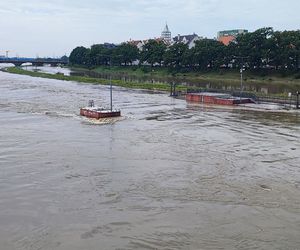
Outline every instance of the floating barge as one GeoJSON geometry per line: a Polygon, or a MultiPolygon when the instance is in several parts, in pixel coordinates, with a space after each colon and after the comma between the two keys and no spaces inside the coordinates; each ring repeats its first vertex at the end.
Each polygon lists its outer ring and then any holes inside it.
{"type": "Polygon", "coordinates": [[[80,109],[80,115],[89,118],[97,119],[113,117],[119,117],[121,116],[121,112],[120,110],[116,110],[106,109],[99,107],[86,107],[80,109]]]}
{"type": "Polygon", "coordinates": [[[204,92],[200,93],[188,93],[186,96],[186,100],[192,102],[203,103],[208,104],[227,105],[234,105],[252,103],[256,103],[250,98],[245,98],[235,97],[231,95],[227,94],[219,93],[215,93],[204,92]]]}

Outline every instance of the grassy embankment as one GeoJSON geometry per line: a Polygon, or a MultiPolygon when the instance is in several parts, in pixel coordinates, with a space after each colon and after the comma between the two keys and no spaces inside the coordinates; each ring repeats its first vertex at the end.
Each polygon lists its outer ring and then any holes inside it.
{"type": "MultiPolygon", "coordinates": [[[[84,83],[94,84],[109,85],[109,81],[106,79],[96,78],[84,76],[67,76],[60,74],[51,74],[39,72],[28,71],[18,67],[10,67],[5,69],[5,71],[10,73],[23,75],[27,75],[33,77],[39,77],[43,78],[60,80],[69,81],[74,81],[84,83]]],[[[121,80],[112,80],[113,85],[127,88],[138,89],[152,90],[163,91],[168,91],[170,90],[170,86],[169,84],[159,83],[154,83],[146,82],[142,83],[132,82],[125,82],[121,80]]],[[[178,85],[177,90],[185,91],[187,87],[183,86],[179,86],[178,85]]]]}
{"type": "MultiPolygon", "coordinates": [[[[149,77],[166,78],[170,78],[175,77],[179,79],[184,79],[191,82],[200,81],[204,81],[208,83],[213,83],[215,82],[220,83],[240,84],[240,74],[238,69],[234,70],[228,69],[222,69],[213,71],[193,72],[187,72],[181,73],[169,71],[168,69],[164,68],[155,68],[151,69],[150,67],[118,67],[116,66],[111,68],[109,67],[101,66],[90,70],[99,73],[108,73],[112,72],[118,74],[122,74],[127,76],[140,77],[149,77]]],[[[264,84],[289,84],[300,85],[300,72],[295,73],[267,71],[252,71],[246,70],[243,75],[245,83],[264,84]]]]}
{"type": "MultiPolygon", "coordinates": [[[[91,73],[106,74],[111,74],[120,78],[120,76],[130,79],[154,79],[155,81],[170,82],[185,82],[190,83],[195,86],[202,86],[203,88],[207,85],[215,89],[231,88],[238,89],[240,88],[240,73],[238,69],[223,69],[211,71],[204,71],[200,72],[196,71],[192,72],[173,72],[165,68],[137,67],[138,66],[126,67],[121,67],[115,66],[110,68],[109,66],[102,66],[90,69],[77,67],[73,67],[74,70],[91,73]]],[[[243,81],[244,87],[247,86],[254,90],[246,92],[254,94],[257,96],[272,96],[276,97],[287,98],[289,92],[295,93],[295,92],[300,90],[300,72],[283,72],[268,70],[252,71],[246,70],[243,75],[243,81]],[[265,94],[260,91],[256,92],[255,89],[259,89],[262,88],[269,89],[274,91],[278,94],[265,94]]]]}
{"type": "MultiPolygon", "coordinates": [[[[182,82],[205,83],[217,84],[221,86],[240,86],[240,75],[238,70],[225,70],[201,72],[174,73],[164,68],[156,68],[122,67],[108,67],[102,66],[90,70],[85,68],[74,67],[78,71],[89,71],[106,74],[107,73],[114,75],[140,78],[141,79],[158,79],[173,81],[171,79],[182,80],[182,82]]],[[[254,72],[246,71],[244,74],[244,85],[251,84],[262,87],[267,87],[271,85],[274,87],[284,89],[287,85],[294,90],[300,90],[300,78],[298,73],[284,75],[280,73],[268,72],[254,72]]],[[[13,67],[15,68],[7,68],[6,71],[10,73],[26,75],[51,79],[70,81],[75,81],[84,83],[108,85],[109,83],[107,79],[102,79],[97,77],[81,76],[66,76],[59,74],[54,75],[46,73],[27,71],[21,68],[13,67]]],[[[144,82],[139,82],[127,80],[126,82],[122,80],[112,80],[113,85],[127,88],[153,90],[164,91],[169,91],[170,87],[169,84],[163,83],[151,83],[150,80],[144,80],[144,82]]],[[[177,90],[186,91],[188,87],[180,85],[176,87],[177,90]]],[[[279,93],[273,96],[287,97],[287,93],[279,93]]],[[[252,92],[259,96],[263,96],[263,93],[252,92]]]]}

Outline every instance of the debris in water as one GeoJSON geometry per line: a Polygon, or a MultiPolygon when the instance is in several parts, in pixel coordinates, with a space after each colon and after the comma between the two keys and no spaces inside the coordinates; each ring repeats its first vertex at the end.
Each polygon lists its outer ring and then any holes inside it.
{"type": "Polygon", "coordinates": [[[271,191],[272,189],[266,185],[264,184],[259,185],[260,187],[268,191],[271,191]]]}

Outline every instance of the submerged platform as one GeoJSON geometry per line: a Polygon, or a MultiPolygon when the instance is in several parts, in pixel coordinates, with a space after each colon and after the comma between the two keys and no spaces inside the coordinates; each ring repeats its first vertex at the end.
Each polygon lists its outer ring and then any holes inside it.
{"type": "Polygon", "coordinates": [[[188,93],[186,96],[186,100],[191,102],[195,102],[208,104],[227,105],[234,105],[252,103],[256,103],[250,98],[243,98],[231,96],[230,94],[216,93],[203,92],[201,93],[188,93]]]}
{"type": "Polygon", "coordinates": [[[106,109],[99,107],[86,107],[80,109],[80,115],[89,118],[99,119],[104,118],[115,117],[119,117],[121,116],[121,112],[120,110],[116,110],[106,109]]]}

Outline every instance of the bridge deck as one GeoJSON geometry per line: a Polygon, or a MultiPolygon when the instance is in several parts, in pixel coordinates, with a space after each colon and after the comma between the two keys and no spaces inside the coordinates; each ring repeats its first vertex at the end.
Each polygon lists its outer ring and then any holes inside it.
{"type": "Polygon", "coordinates": [[[57,64],[55,65],[61,64],[65,65],[68,64],[67,62],[59,59],[45,58],[47,59],[37,58],[0,58],[0,63],[11,63],[17,65],[21,65],[25,63],[32,63],[33,65],[37,65],[50,64],[52,65],[57,64]]]}

